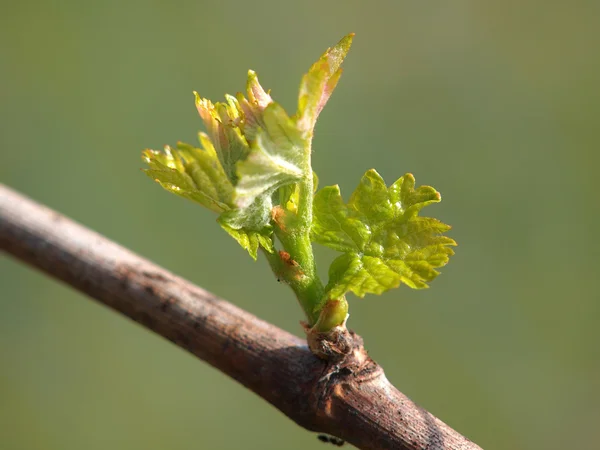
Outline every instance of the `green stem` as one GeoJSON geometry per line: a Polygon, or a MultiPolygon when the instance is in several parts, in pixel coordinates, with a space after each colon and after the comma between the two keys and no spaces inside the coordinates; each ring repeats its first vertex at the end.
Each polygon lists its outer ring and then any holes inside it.
{"type": "Polygon", "coordinates": [[[276,233],[284,249],[289,255],[289,260],[285,261],[278,255],[281,278],[287,282],[295,293],[311,327],[319,319],[319,311],[315,311],[315,309],[322,299],[324,294],[324,288],[322,283],[316,272],[316,267],[309,234],[289,232],[287,234],[278,229],[276,233]]]}
{"type": "Polygon", "coordinates": [[[269,263],[279,280],[287,282],[295,293],[301,306],[304,311],[310,326],[314,325],[319,318],[319,312],[314,310],[322,300],[324,293],[324,287],[317,274],[313,251],[310,239],[310,232],[312,224],[313,192],[313,177],[311,165],[311,141],[310,137],[304,141],[305,165],[303,169],[305,176],[298,182],[298,202],[296,211],[286,210],[281,224],[275,223],[275,233],[283,248],[284,253],[269,254],[265,252],[269,263]]]}
{"type": "Polygon", "coordinates": [[[305,168],[305,177],[299,184],[299,195],[297,215],[299,228],[305,230],[308,234],[312,225],[313,204],[314,186],[313,174],[311,164],[311,146],[309,141],[307,145],[307,165],[305,168]]]}
{"type": "Polygon", "coordinates": [[[347,304],[345,298],[323,302],[325,293],[323,284],[317,274],[316,266],[310,236],[313,217],[313,176],[310,156],[311,152],[310,138],[305,141],[306,163],[304,170],[305,176],[298,184],[298,202],[296,211],[285,211],[286,215],[279,224],[275,222],[275,233],[283,248],[284,252],[271,254],[264,252],[274,272],[280,281],[286,282],[293,290],[308,320],[310,328],[317,325],[318,331],[327,331],[344,322],[347,314],[347,304]]]}
{"type": "Polygon", "coordinates": [[[306,165],[304,169],[305,176],[299,184],[299,194],[296,218],[296,229],[284,236],[278,236],[285,248],[298,263],[304,272],[305,277],[296,286],[292,286],[305,313],[309,320],[309,325],[314,325],[319,317],[319,312],[314,309],[321,303],[324,292],[324,287],[317,274],[312,246],[310,238],[313,216],[313,206],[314,184],[311,160],[311,147],[312,135],[305,140],[305,159],[306,165]]]}

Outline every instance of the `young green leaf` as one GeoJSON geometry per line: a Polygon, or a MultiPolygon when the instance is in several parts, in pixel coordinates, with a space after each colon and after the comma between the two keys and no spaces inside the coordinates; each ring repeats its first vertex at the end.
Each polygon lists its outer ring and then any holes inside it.
{"type": "Polygon", "coordinates": [[[419,211],[429,204],[440,201],[440,194],[428,185],[414,189],[415,180],[411,174],[406,174],[388,188],[379,174],[371,168],[363,177],[347,205],[343,202],[338,186],[330,186],[322,189],[315,195],[312,237],[313,241],[344,253],[333,261],[329,271],[330,280],[326,288],[329,298],[339,298],[350,291],[361,297],[368,293],[380,294],[403,283],[413,288],[426,288],[428,283],[439,274],[435,269],[445,265],[453,252],[449,246],[456,245],[455,241],[443,235],[450,227],[432,218],[418,216],[419,211]]]}
{"type": "Polygon", "coordinates": [[[162,185],[165,189],[196,202],[218,213],[230,210],[233,203],[233,187],[216,159],[216,155],[211,143],[204,134],[200,136],[204,149],[194,148],[185,144],[178,144],[176,149],[166,146],[164,152],[147,150],[142,154],[150,168],[145,170],[146,174],[162,185]]]}
{"type": "Polygon", "coordinates": [[[262,116],[264,128],[256,128],[255,139],[252,143],[249,156],[238,164],[238,172],[239,180],[236,186],[236,203],[238,207],[243,208],[248,207],[257,197],[268,196],[280,187],[289,185],[301,179],[304,175],[304,170],[307,165],[306,153],[303,149],[305,145],[297,129],[282,107],[273,101],[264,110],[262,116]]]}

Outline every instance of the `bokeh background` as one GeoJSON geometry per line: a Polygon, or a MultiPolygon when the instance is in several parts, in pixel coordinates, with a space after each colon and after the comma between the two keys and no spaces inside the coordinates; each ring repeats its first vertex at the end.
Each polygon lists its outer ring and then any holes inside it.
{"type": "MultiPolygon", "coordinates": [[[[293,112],[300,77],[323,50],[351,31],[357,33],[340,85],[321,116],[314,145],[314,166],[322,185],[339,183],[347,197],[365,170],[375,166],[389,183],[407,171],[441,191],[445,200],[427,212],[453,225],[452,236],[460,243],[455,257],[428,291],[396,290],[379,297],[351,298],[350,326],[365,337],[371,355],[383,365],[390,380],[411,398],[487,449],[593,449],[600,438],[600,297],[598,289],[600,204],[597,193],[600,102],[600,1],[409,2],[395,1],[102,1],[2,1],[0,19],[0,181],[52,207],[255,314],[299,335],[301,314],[289,290],[277,284],[263,259],[255,263],[217,226],[213,214],[164,191],[141,173],[140,150],[183,140],[192,143],[202,126],[193,104],[192,89],[215,101],[244,88],[246,71],[252,67],[277,100],[293,112]]],[[[0,449],[114,450],[123,449],[317,449],[325,446],[256,396],[202,362],[133,323],[5,255],[0,255],[0,449]]],[[[319,251],[320,269],[325,273],[330,254],[319,251]]]]}

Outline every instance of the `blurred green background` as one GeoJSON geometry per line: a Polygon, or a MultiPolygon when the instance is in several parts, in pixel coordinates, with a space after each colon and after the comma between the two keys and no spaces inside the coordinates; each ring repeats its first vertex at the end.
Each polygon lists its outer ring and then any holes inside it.
{"type": "MultiPolygon", "coordinates": [[[[164,191],[141,173],[140,150],[182,140],[192,143],[202,126],[193,104],[192,89],[214,100],[243,89],[248,68],[256,69],[262,82],[287,109],[293,111],[300,77],[324,50],[350,31],[358,33],[339,86],[320,118],[314,145],[314,166],[322,186],[338,183],[347,197],[365,170],[374,166],[390,183],[407,171],[414,173],[418,184],[432,184],[445,198],[428,212],[454,226],[451,235],[460,243],[455,257],[427,292],[401,288],[380,297],[351,298],[350,327],[363,335],[372,356],[385,367],[388,378],[408,396],[487,449],[593,449],[600,438],[600,309],[598,279],[600,202],[593,188],[599,165],[600,118],[600,1],[515,1],[492,2],[316,1],[70,1],[1,2],[0,28],[0,180],[269,321],[300,335],[301,312],[288,289],[277,284],[262,258],[256,264],[216,224],[213,214],[164,191]]],[[[317,439],[232,380],[155,335],[5,255],[0,255],[0,449],[296,449],[325,448],[317,439]]],[[[320,270],[326,271],[329,254],[319,251],[320,270]]]]}

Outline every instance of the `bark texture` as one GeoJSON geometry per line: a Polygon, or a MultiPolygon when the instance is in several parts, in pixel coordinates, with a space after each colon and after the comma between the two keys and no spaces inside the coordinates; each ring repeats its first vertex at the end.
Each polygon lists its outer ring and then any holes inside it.
{"type": "Polygon", "coordinates": [[[269,324],[135,254],[98,234],[0,184],[0,249],[62,281],[168,339],[236,380],[275,406],[299,425],[309,430],[334,435],[364,450],[389,449],[431,450],[438,449],[480,449],[478,446],[414,403],[388,382],[381,367],[368,357],[359,336],[351,333],[353,350],[342,362],[328,362],[315,357],[308,348],[305,341],[269,324]]]}

